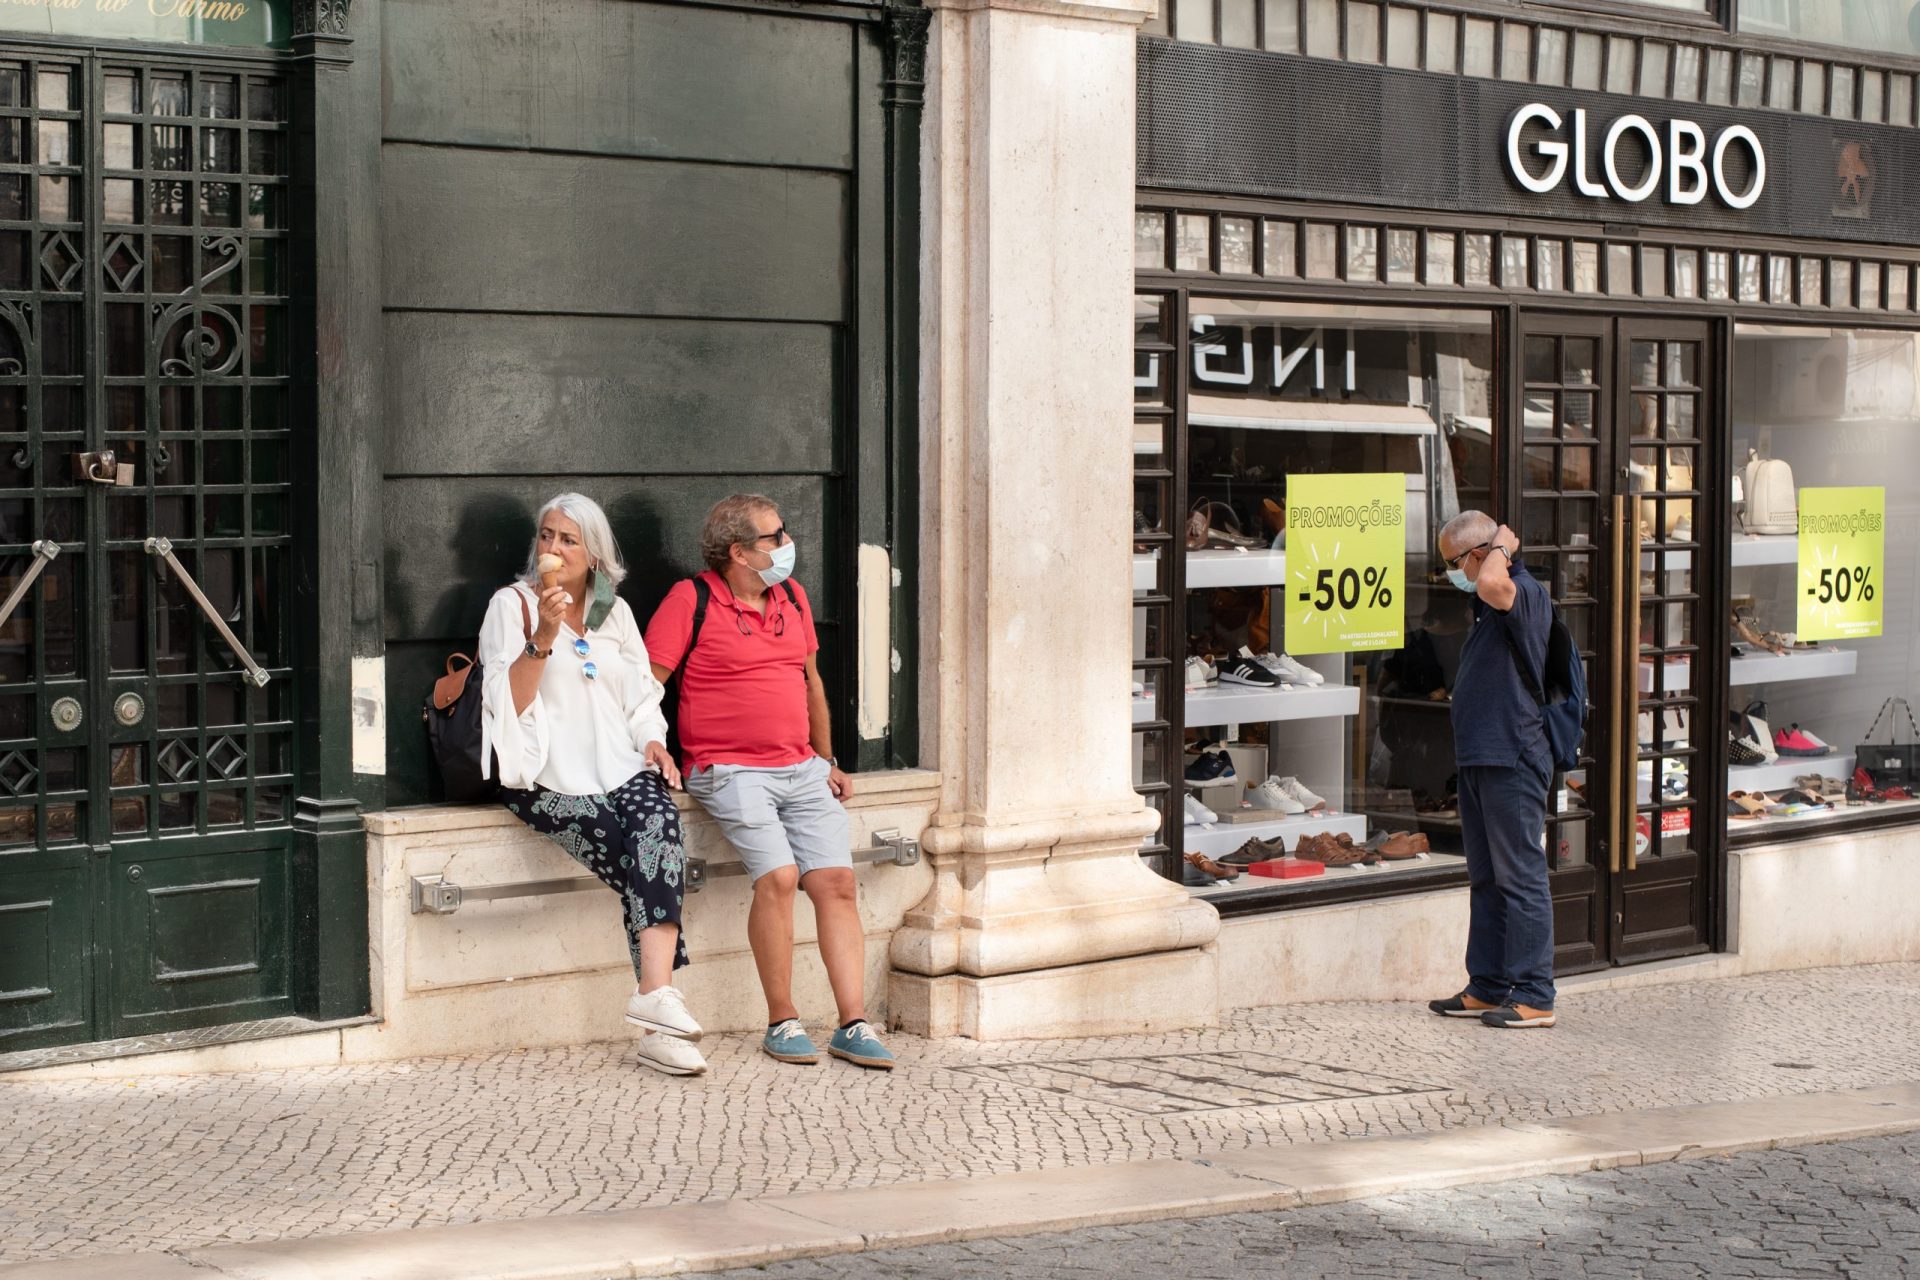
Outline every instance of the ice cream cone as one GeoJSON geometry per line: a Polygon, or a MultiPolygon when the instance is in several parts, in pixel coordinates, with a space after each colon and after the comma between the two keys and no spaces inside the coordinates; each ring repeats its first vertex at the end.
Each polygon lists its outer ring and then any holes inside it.
{"type": "Polygon", "coordinates": [[[536,563],[536,569],[539,574],[543,590],[550,590],[558,585],[559,573],[564,563],[560,556],[548,553],[540,556],[536,563]]]}

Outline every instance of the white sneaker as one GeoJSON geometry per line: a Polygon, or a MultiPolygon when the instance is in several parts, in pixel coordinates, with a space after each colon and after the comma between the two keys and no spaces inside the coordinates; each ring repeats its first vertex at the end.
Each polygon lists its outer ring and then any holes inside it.
{"type": "Polygon", "coordinates": [[[1210,825],[1218,821],[1217,814],[1202,804],[1191,794],[1184,796],[1184,818],[1186,823],[1192,825],[1210,825]]]}
{"type": "Polygon", "coordinates": [[[1327,801],[1322,797],[1310,791],[1294,777],[1285,777],[1277,780],[1280,788],[1290,797],[1309,811],[1326,807],[1327,801]]]}
{"type": "Polygon", "coordinates": [[[1202,657],[1195,656],[1188,659],[1185,666],[1185,684],[1188,689],[1201,689],[1217,680],[1217,670],[1202,657]]]}
{"type": "Polygon", "coordinates": [[[703,1036],[702,1029],[689,1013],[682,994],[670,984],[643,995],[637,993],[630,998],[625,1016],[628,1023],[687,1041],[697,1041],[703,1036]]]}
{"type": "Polygon", "coordinates": [[[1269,777],[1264,783],[1247,788],[1246,796],[1249,806],[1255,809],[1273,811],[1288,815],[1297,815],[1307,812],[1307,807],[1292,797],[1283,786],[1279,777],[1269,777]]]}
{"type": "Polygon", "coordinates": [[[687,1040],[666,1034],[652,1033],[643,1037],[638,1048],[638,1058],[640,1063],[668,1075],[687,1076],[703,1074],[707,1069],[707,1063],[697,1048],[687,1040]]]}
{"type": "Polygon", "coordinates": [[[1325,677],[1320,673],[1291,658],[1288,654],[1283,652],[1273,655],[1276,672],[1284,679],[1294,683],[1317,686],[1323,684],[1325,677]]]}

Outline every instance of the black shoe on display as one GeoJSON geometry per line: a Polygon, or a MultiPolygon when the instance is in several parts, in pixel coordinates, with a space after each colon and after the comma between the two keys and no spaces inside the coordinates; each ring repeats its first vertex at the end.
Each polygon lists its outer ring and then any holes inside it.
{"type": "Polygon", "coordinates": [[[1223,659],[1217,666],[1219,681],[1224,684],[1229,683],[1272,689],[1277,687],[1281,681],[1275,674],[1251,658],[1237,655],[1223,659]]]}
{"type": "Polygon", "coordinates": [[[1203,752],[1184,769],[1184,776],[1187,782],[1198,785],[1204,785],[1235,780],[1236,776],[1231,759],[1223,749],[1203,752]]]}

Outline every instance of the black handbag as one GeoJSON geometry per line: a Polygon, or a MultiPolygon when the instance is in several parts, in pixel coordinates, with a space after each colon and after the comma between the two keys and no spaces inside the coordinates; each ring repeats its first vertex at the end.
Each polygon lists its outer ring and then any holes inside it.
{"type": "Polygon", "coordinates": [[[1877,789],[1895,785],[1910,786],[1920,777],[1920,728],[1916,727],[1912,713],[1905,698],[1890,697],[1883,704],[1861,743],[1856,748],[1856,767],[1866,769],[1877,789]],[[1887,716],[1889,709],[1897,705],[1909,721],[1910,739],[1904,743],[1897,742],[1897,717],[1887,716]],[[1889,741],[1885,743],[1872,742],[1882,717],[1887,717],[1889,725],[1889,741]]]}
{"type": "MultiPolygon", "coordinates": [[[[447,658],[445,675],[437,679],[422,711],[438,788],[433,790],[433,798],[448,804],[479,803],[496,797],[500,787],[497,765],[482,758],[483,730],[482,723],[483,679],[472,679],[479,669],[476,658],[457,652],[447,658]]],[[[534,626],[524,593],[516,592],[522,614],[525,637],[531,643],[534,626]]]]}

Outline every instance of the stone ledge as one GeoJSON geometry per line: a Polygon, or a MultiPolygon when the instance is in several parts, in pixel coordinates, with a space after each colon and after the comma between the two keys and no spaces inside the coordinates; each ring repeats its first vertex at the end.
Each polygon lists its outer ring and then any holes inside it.
{"type": "MultiPolygon", "coordinates": [[[[520,826],[520,821],[495,802],[466,805],[433,805],[378,811],[364,815],[368,833],[377,836],[396,836],[520,826]]],[[[857,790],[847,808],[860,809],[920,801],[937,803],[942,776],[936,770],[911,769],[853,775],[857,790]]],[[[703,817],[700,807],[684,792],[675,792],[672,797],[680,811],[703,817]]]]}

